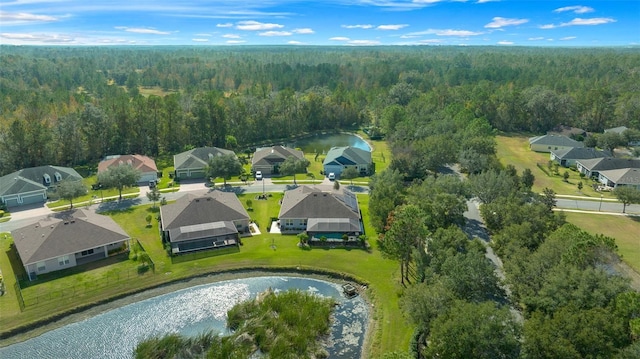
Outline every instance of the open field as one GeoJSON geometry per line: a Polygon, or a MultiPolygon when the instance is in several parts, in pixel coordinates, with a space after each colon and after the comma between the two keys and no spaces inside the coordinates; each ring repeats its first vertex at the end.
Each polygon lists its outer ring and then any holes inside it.
{"type": "Polygon", "coordinates": [[[565,212],[567,216],[567,221],[575,225],[592,234],[602,234],[606,236],[614,238],[618,247],[618,251],[624,261],[637,272],[640,273],[640,217],[614,216],[597,214],[579,213],[565,212]]]}
{"type": "Polygon", "coordinates": [[[600,198],[601,194],[606,198],[615,198],[614,195],[608,192],[596,192],[591,186],[592,180],[580,177],[578,172],[561,166],[559,168],[559,175],[554,175],[547,168],[550,154],[531,151],[529,148],[528,137],[517,135],[502,135],[496,137],[497,147],[497,156],[503,165],[511,164],[516,168],[519,174],[525,169],[529,168],[535,177],[533,191],[540,193],[545,188],[551,188],[558,194],[583,196],[587,197],[600,198]],[[564,182],[562,175],[567,170],[569,174],[568,182],[564,182]],[[576,186],[581,180],[584,186],[580,192],[576,186]],[[539,168],[538,163],[551,174],[549,175],[539,168]]]}
{"type": "MultiPolygon", "coordinates": [[[[368,294],[375,308],[371,314],[377,326],[371,334],[371,357],[388,351],[405,349],[408,345],[411,333],[410,327],[405,321],[398,306],[398,294],[401,290],[398,281],[398,264],[383,258],[378,250],[349,249],[339,248],[325,249],[313,248],[305,251],[297,246],[298,237],[265,233],[271,217],[277,217],[281,193],[275,193],[267,200],[257,200],[251,195],[241,195],[240,200],[246,207],[246,200],[251,198],[253,211],[248,212],[257,223],[263,234],[242,239],[243,243],[239,252],[185,261],[173,261],[167,255],[160,240],[157,221],[153,221],[150,227],[146,226],[145,215],[156,212],[149,206],[142,206],[110,214],[133,237],[139,240],[155,264],[155,274],[146,271],[127,281],[125,285],[109,286],[83,291],[65,300],[44,301],[20,313],[11,281],[14,269],[8,261],[9,238],[1,240],[0,266],[8,279],[6,296],[0,297],[0,306],[3,314],[0,320],[0,327],[5,331],[49,316],[130,292],[194,276],[242,268],[283,269],[283,268],[328,271],[349,275],[369,283],[368,294]]],[[[137,265],[125,259],[102,267],[98,270],[85,271],[52,280],[44,285],[35,285],[24,290],[25,296],[47,296],[45,285],[53,292],[62,288],[76,286],[80,278],[85,282],[100,282],[115,272],[131,273],[126,267],[137,265]]],[[[368,196],[360,194],[359,198],[370,243],[375,247],[375,234],[369,225],[368,208],[368,196]]]]}

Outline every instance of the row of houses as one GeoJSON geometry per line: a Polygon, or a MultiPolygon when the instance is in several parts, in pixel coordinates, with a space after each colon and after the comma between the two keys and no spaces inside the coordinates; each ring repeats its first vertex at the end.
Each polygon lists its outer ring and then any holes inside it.
{"type": "Polygon", "coordinates": [[[554,134],[539,136],[529,139],[530,149],[537,152],[546,152],[550,153],[550,160],[556,162],[560,165],[566,167],[574,167],[587,178],[592,178],[601,183],[604,189],[611,189],[621,186],[628,186],[640,189],[640,160],[621,158],[615,158],[610,151],[598,150],[594,148],[586,148],[582,142],[576,141],[566,136],[554,134]]]}
{"type": "MultiPolygon", "coordinates": [[[[45,202],[51,193],[55,191],[57,183],[64,180],[80,180],[84,179],[73,168],[54,166],[40,166],[20,170],[4,176],[0,178],[0,200],[8,207],[13,207],[45,202]]],[[[174,156],[175,179],[204,179],[207,166],[210,160],[216,156],[235,154],[233,151],[215,147],[199,147],[181,153],[174,156]]],[[[361,175],[370,175],[373,171],[373,165],[371,152],[361,149],[347,146],[331,148],[323,162],[324,173],[334,173],[338,179],[344,169],[351,167],[355,168],[361,175]]],[[[281,146],[274,146],[255,150],[252,159],[252,171],[261,171],[265,175],[277,174],[280,166],[289,157],[303,159],[304,155],[302,151],[281,146]]],[[[141,176],[137,184],[146,184],[158,181],[158,171],[155,161],[147,156],[139,155],[110,155],[98,164],[98,173],[105,171],[112,167],[127,164],[139,171],[141,176]]]]}
{"type": "MultiPolygon", "coordinates": [[[[84,209],[53,214],[36,222],[12,231],[16,249],[29,279],[34,280],[39,275],[68,268],[106,258],[110,255],[128,250],[130,237],[112,218],[84,209]]],[[[250,236],[250,217],[236,195],[230,192],[213,191],[203,195],[186,194],[173,203],[160,208],[160,236],[163,242],[169,244],[173,255],[197,251],[239,246],[241,237],[250,236]]],[[[356,196],[346,189],[323,191],[316,187],[302,186],[286,192],[282,201],[278,221],[282,233],[291,234],[307,232],[312,240],[344,241],[345,235],[348,241],[357,241],[359,235],[364,232],[361,214],[356,196]]]]}

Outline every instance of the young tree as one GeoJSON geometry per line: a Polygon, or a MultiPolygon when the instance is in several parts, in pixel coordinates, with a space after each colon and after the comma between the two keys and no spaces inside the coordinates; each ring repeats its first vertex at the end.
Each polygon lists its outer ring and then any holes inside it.
{"type": "Polygon", "coordinates": [[[208,164],[205,171],[207,178],[211,178],[212,182],[215,178],[222,177],[224,182],[224,186],[226,186],[226,180],[232,176],[239,175],[242,171],[242,166],[235,154],[227,154],[225,155],[215,156],[209,160],[208,164]]]}
{"type": "Polygon", "coordinates": [[[423,222],[424,214],[416,205],[406,205],[397,208],[394,214],[392,222],[389,229],[381,240],[381,249],[383,253],[390,258],[400,260],[401,281],[403,285],[409,281],[409,266],[414,248],[424,252],[426,238],[428,233],[427,229],[423,222]]]}
{"type": "Polygon", "coordinates": [[[161,196],[161,194],[156,185],[151,191],[152,192],[146,192],[146,195],[149,200],[153,202],[153,206],[152,208],[156,209],[156,202],[160,200],[161,196]]]}
{"type": "Polygon", "coordinates": [[[543,193],[540,199],[540,200],[549,210],[550,211],[554,208],[556,204],[555,191],[549,188],[543,188],[543,193]]]}
{"type": "Polygon", "coordinates": [[[296,173],[304,173],[309,165],[309,161],[304,158],[303,159],[299,159],[293,156],[288,156],[285,160],[279,167],[280,173],[287,175],[293,175],[294,180],[294,184],[297,184],[296,179],[296,173]]]}
{"type": "Polygon", "coordinates": [[[353,179],[359,177],[360,175],[359,171],[354,168],[356,167],[349,167],[342,171],[340,175],[341,179],[350,180],[351,184],[352,187],[353,185],[353,179]]]}
{"type": "Polygon", "coordinates": [[[581,181],[579,181],[577,185],[578,190],[581,191],[583,188],[583,182],[581,181]]]}
{"type": "Polygon", "coordinates": [[[522,172],[521,179],[521,183],[522,189],[526,191],[526,192],[530,192],[534,183],[535,179],[534,175],[533,175],[531,170],[528,168],[522,172]]]}
{"type": "Polygon", "coordinates": [[[105,171],[98,174],[98,181],[103,187],[110,188],[116,188],[119,192],[119,200],[122,200],[122,190],[127,186],[134,186],[140,178],[141,175],[139,171],[135,169],[129,164],[122,164],[120,165],[111,167],[105,171]]]}
{"type": "Polygon", "coordinates": [[[568,177],[569,179],[570,175],[568,171],[565,171],[563,174],[563,180],[564,182],[568,182],[568,177]]]}
{"type": "Polygon", "coordinates": [[[623,209],[622,213],[626,213],[626,206],[630,204],[636,204],[640,203],[640,190],[636,189],[632,187],[624,186],[618,186],[614,191],[615,196],[623,203],[623,209]]]}
{"type": "Polygon", "coordinates": [[[74,208],[73,207],[73,199],[81,196],[87,194],[87,189],[81,181],[67,180],[63,180],[57,185],[56,191],[61,199],[69,200],[70,204],[70,209],[74,208]]]}

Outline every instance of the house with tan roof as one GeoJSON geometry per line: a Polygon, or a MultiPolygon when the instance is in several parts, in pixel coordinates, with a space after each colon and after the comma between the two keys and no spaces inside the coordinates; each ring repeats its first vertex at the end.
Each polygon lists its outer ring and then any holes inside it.
{"type": "Polygon", "coordinates": [[[129,236],[112,218],[83,209],[77,209],[70,211],[62,212],[53,214],[32,224],[13,230],[11,234],[21,261],[30,280],[36,279],[38,275],[68,268],[107,258],[111,253],[120,252],[128,247],[129,236]]]}
{"type": "Polygon", "coordinates": [[[355,241],[359,235],[364,233],[360,210],[355,194],[343,188],[339,190],[325,191],[313,186],[302,186],[285,192],[278,218],[281,232],[287,234],[295,234],[307,231],[312,241],[318,240],[322,237],[326,237],[328,241],[342,241],[343,235],[347,235],[349,239],[355,241]]]}
{"type": "Polygon", "coordinates": [[[188,194],[181,197],[173,204],[162,206],[160,210],[161,216],[161,230],[163,242],[170,244],[172,253],[177,254],[210,249],[214,249],[233,246],[238,247],[240,242],[240,236],[250,236],[249,224],[250,217],[235,194],[230,192],[213,191],[204,195],[188,194]]]}
{"type": "Polygon", "coordinates": [[[125,164],[129,164],[141,174],[138,184],[147,184],[152,181],[156,182],[158,178],[158,172],[155,161],[147,156],[139,155],[116,155],[112,156],[109,156],[99,163],[98,168],[98,173],[103,172],[114,166],[117,166],[125,164]]]}
{"type": "Polygon", "coordinates": [[[615,188],[623,186],[628,187],[632,187],[640,190],[640,168],[622,168],[624,169],[604,170],[599,172],[599,176],[598,178],[599,182],[606,186],[611,188],[615,188]]]}
{"type": "Polygon", "coordinates": [[[174,161],[175,177],[178,179],[199,179],[205,177],[205,169],[209,162],[209,160],[216,156],[235,154],[233,151],[215,147],[199,147],[174,155],[174,161]]]}
{"type": "Polygon", "coordinates": [[[252,159],[252,172],[261,171],[263,175],[269,175],[278,173],[279,167],[288,157],[293,157],[299,160],[305,160],[304,155],[302,151],[278,145],[278,146],[267,147],[258,149],[255,152],[252,159]]]}
{"type": "Polygon", "coordinates": [[[54,191],[58,183],[64,180],[81,181],[83,178],[72,168],[48,165],[22,169],[4,176],[0,177],[0,200],[8,207],[13,207],[46,202],[49,192],[54,191]]]}

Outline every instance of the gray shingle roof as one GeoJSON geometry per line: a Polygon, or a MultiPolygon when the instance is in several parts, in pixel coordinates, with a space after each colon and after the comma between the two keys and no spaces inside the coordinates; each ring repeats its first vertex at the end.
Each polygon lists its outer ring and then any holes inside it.
{"type": "Polygon", "coordinates": [[[161,207],[161,219],[164,231],[168,231],[182,227],[209,223],[230,221],[247,220],[250,218],[246,211],[234,193],[218,191],[214,191],[204,195],[199,196],[192,194],[188,194],[181,197],[174,203],[161,207]]]}
{"type": "Polygon", "coordinates": [[[599,172],[609,170],[628,168],[640,168],[640,160],[632,159],[615,158],[611,157],[601,158],[580,160],[576,161],[583,167],[590,171],[597,171],[599,172]]]}
{"type": "Polygon", "coordinates": [[[273,146],[260,149],[255,152],[252,159],[252,166],[260,165],[264,165],[271,166],[284,162],[288,157],[292,156],[298,159],[304,159],[304,155],[302,151],[286,147],[280,146],[273,146]]]}
{"type": "Polygon", "coordinates": [[[0,178],[0,196],[10,195],[46,189],[48,189],[44,182],[45,175],[49,177],[52,185],[56,183],[56,173],[60,175],[61,180],[82,180],[82,177],[73,168],[46,165],[48,166],[42,166],[23,169],[4,176],[0,178]]]}
{"type": "Polygon", "coordinates": [[[230,154],[234,154],[234,151],[213,147],[199,147],[174,155],[174,164],[175,170],[200,168],[204,168],[208,163],[210,155],[217,156],[230,154]]]}
{"type": "Polygon", "coordinates": [[[66,255],[70,255],[86,250],[109,244],[121,242],[130,238],[114,220],[107,216],[101,215],[82,209],[76,209],[51,215],[33,224],[15,230],[11,233],[23,264],[26,265],[66,255]]]}
{"type": "Polygon", "coordinates": [[[285,192],[280,211],[279,218],[282,219],[290,218],[294,219],[305,218],[321,218],[325,219],[332,218],[360,219],[359,207],[353,193],[343,188],[339,191],[329,192],[324,192],[315,187],[305,186],[301,186],[295,189],[285,192]]]}
{"type": "Polygon", "coordinates": [[[609,170],[599,171],[600,175],[604,176],[613,182],[617,185],[640,185],[640,168],[624,168],[622,169],[609,170]]]}
{"type": "Polygon", "coordinates": [[[372,162],[371,152],[362,149],[349,146],[344,147],[332,147],[328,152],[323,162],[323,165],[327,165],[333,162],[343,165],[371,164],[372,162]]]}
{"type": "Polygon", "coordinates": [[[616,133],[621,134],[628,129],[626,126],[620,126],[618,127],[606,129],[605,128],[604,133],[616,133]]]}
{"type": "Polygon", "coordinates": [[[529,142],[532,146],[534,144],[539,145],[554,146],[577,147],[584,147],[584,143],[574,140],[566,136],[558,135],[544,135],[540,136],[529,138],[529,142]]]}
{"type": "Polygon", "coordinates": [[[580,148],[575,147],[567,149],[555,150],[551,151],[557,158],[564,159],[587,159],[600,158],[611,157],[611,153],[608,151],[603,151],[597,150],[593,148],[580,148]]]}

